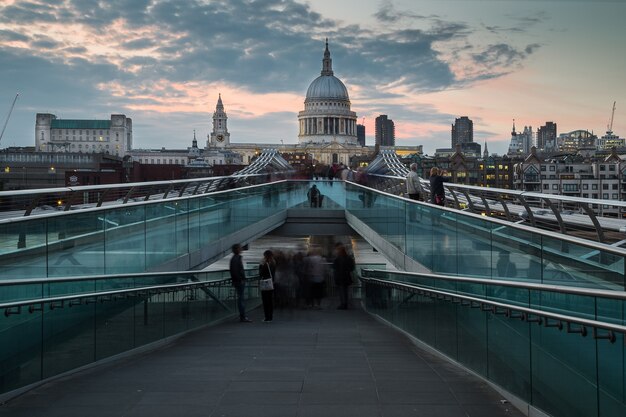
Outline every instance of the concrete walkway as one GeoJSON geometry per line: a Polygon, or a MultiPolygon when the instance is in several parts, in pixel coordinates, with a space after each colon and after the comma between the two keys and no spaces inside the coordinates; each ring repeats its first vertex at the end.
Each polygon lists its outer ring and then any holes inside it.
{"type": "Polygon", "coordinates": [[[0,416],[22,417],[125,416],[289,417],[380,417],[420,416],[429,417],[474,417],[523,416],[485,383],[431,354],[417,348],[405,336],[377,321],[359,309],[340,311],[327,304],[323,310],[278,310],[273,323],[262,323],[260,310],[252,312],[253,323],[228,322],[194,332],[161,349],[86,371],[46,384],[19,397],[0,407],[0,416]]]}

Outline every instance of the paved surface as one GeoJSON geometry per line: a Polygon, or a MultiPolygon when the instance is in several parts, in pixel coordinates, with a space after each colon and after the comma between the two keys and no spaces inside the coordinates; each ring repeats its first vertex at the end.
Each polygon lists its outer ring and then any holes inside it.
{"type": "Polygon", "coordinates": [[[357,417],[381,416],[476,417],[523,416],[509,404],[501,403],[502,397],[481,381],[431,354],[418,349],[403,335],[377,321],[359,309],[339,311],[323,303],[323,310],[278,310],[273,323],[262,323],[260,310],[252,312],[253,323],[230,322],[194,332],[159,350],[99,367],[46,384],[19,397],[0,407],[0,416],[22,417],[53,416],[161,416],[306,417],[310,416],[357,417]]]}

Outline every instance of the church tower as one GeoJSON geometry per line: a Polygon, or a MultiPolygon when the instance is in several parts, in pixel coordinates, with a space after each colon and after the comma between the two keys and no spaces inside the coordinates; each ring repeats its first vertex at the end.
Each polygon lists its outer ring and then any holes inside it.
{"type": "Polygon", "coordinates": [[[230,145],[230,135],[227,129],[227,114],[226,116],[220,93],[214,114],[213,115],[213,129],[208,138],[207,144],[207,148],[224,148],[230,145]]]}

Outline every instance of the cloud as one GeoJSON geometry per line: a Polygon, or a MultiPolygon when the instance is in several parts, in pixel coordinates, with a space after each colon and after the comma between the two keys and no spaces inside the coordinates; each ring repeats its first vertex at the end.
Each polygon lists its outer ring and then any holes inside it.
{"type": "Polygon", "coordinates": [[[146,49],[151,48],[157,44],[156,40],[151,39],[143,38],[141,39],[135,39],[135,40],[124,43],[123,46],[126,49],[146,49]]]}
{"type": "Polygon", "coordinates": [[[16,41],[25,42],[30,41],[28,37],[22,34],[9,30],[0,30],[0,39],[7,42],[16,41]]]}
{"type": "Polygon", "coordinates": [[[431,18],[437,16],[426,16],[417,14],[407,11],[398,11],[390,0],[386,0],[381,3],[378,10],[374,15],[377,20],[383,23],[396,23],[402,20],[407,19],[424,19],[431,18]]]}
{"type": "MultiPolygon", "coordinates": [[[[231,100],[229,111],[245,120],[246,126],[269,119],[276,123],[268,136],[275,136],[277,127],[297,127],[296,112],[301,109],[307,86],[320,72],[325,37],[329,37],[335,74],[347,84],[354,103],[367,115],[386,111],[402,122],[445,123],[450,115],[406,104],[406,98],[419,94],[459,88],[483,79],[497,77],[515,70],[541,46],[537,42],[519,46],[506,42],[499,28],[473,28],[468,24],[396,9],[390,1],[381,4],[375,17],[382,24],[365,27],[322,16],[307,5],[291,0],[222,0],[218,1],[186,0],[68,0],[52,3],[32,0],[0,5],[0,93],[10,96],[15,88],[24,92],[31,114],[47,109],[74,118],[122,112],[143,116],[175,112],[191,117],[212,112],[217,91],[226,92],[231,100]],[[491,35],[487,44],[475,43],[473,36],[486,31],[491,35]],[[290,118],[279,123],[278,117],[290,118]]],[[[31,122],[23,132],[30,139],[32,128],[31,122]]],[[[254,128],[245,132],[254,136],[254,128]]]]}

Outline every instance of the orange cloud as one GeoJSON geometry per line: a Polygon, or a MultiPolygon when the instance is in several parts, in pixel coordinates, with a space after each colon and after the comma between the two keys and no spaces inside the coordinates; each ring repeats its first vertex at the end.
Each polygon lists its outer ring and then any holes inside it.
{"type": "Polygon", "coordinates": [[[266,93],[262,94],[254,93],[244,89],[224,84],[195,82],[177,83],[162,79],[145,86],[130,88],[117,82],[99,84],[98,88],[120,98],[127,98],[131,102],[125,106],[134,111],[150,111],[160,113],[172,113],[176,112],[195,113],[202,113],[213,112],[218,98],[220,93],[228,114],[242,119],[259,117],[269,113],[280,112],[296,112],[303,109],[303,97],[299,95],[286,93],[266,93]]]}

